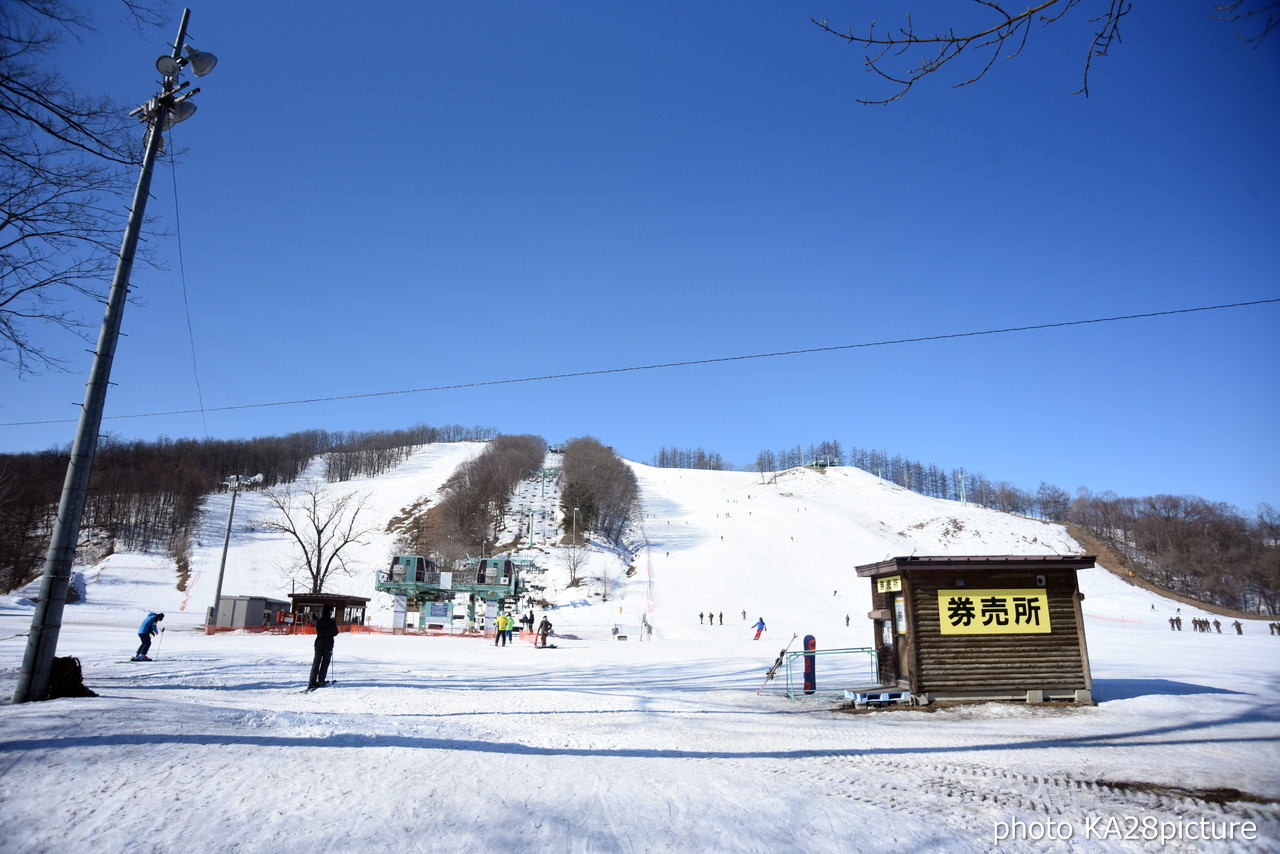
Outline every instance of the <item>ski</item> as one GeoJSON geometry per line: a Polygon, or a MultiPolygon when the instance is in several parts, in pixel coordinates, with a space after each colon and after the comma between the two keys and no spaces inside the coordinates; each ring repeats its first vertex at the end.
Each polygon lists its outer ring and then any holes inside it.
{"type": "Polygon", "coordinates": [[[311,693],[320,688],[337,686],[337,680],[330,680],[322,685],[312,687],[310,686],[305,689],[302,693],[311,693]]]}
{"type": "Polygon", "coordinates": [[[780,652],[777,658],[773,664],[766,672],[765,680],[757,691],[757,695],[761,694],[768,682],[775,678],[777,672],[784,660],[785,656],[791,645],[798,636],[798,634],[794,634],[786,646],[780,652]]]}

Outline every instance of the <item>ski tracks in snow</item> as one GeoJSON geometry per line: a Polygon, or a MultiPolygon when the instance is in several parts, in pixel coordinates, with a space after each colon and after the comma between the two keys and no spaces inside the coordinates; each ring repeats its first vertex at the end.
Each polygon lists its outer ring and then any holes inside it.
{"type": "Polygon", "coordinates": [[[1055,774],[1022,773],[996,767],[922,761],[914,758],[867,757],[854,753],[805,760],[799,768],[789,763],[773,770],[781,785],[807,785],[826,795],[949,829],[948,835],[985,839],[998,848],[996,823],[1020,823],[1035,835],[1052,826],[1056,839],[1017,838],[999,843],[1013,850],[1026,849],[1033,841],[1038,851],[1075,851],[1086,845],[1093,851],[1152,851],[1152,841],[1142,836],[1155,821],[1169,828],[1221,827],[1250,821],[1259,829],[1257,842],[1251,844],[1237,836],[1231,841],[1168,839],[1158,850],[1196,852],[1268,852],[1280,826],[1280,806],[1237,802],[1219,804],[1158,789],[1148,790],[1055,774]]]}

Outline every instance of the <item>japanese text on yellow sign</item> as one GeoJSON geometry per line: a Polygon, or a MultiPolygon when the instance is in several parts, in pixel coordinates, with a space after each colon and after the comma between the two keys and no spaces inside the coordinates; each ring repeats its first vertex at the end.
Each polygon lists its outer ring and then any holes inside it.
{"type": "Polygon", "coordinates": [[[953,589],[938,591],[941,634],[1009,634],[1050,633],[1051,629],[1046,591],[1042,589],[976,590],[953,589]]]}
{"type": "Polygon", "coordinates": [[[896,592],[901,591],[901,576],[890,576],[876,579],[876,586],[877,592],[896,592]]]}

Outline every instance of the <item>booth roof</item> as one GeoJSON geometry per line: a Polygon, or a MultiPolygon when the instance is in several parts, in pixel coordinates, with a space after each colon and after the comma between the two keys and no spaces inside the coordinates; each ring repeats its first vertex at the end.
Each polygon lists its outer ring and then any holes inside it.
{"type": "Polygon", "coordinates": [[[307,604],[344,604],[365,604],[369,602],[369,598],[349,595],[321,593],[289,593],[289,598],[296,604],[302,603],[307,604]]]}
{"type": "Polygon", "coordinates": [[[908,570],[943,571],[984,568],[1025,569],[1085,569],[1095,566],[1096,555],[1049,555],[949,556],[912,556],[896,557],[875,563],[856,566],[856,573],[863,577],[875,577],[908,570]]]}

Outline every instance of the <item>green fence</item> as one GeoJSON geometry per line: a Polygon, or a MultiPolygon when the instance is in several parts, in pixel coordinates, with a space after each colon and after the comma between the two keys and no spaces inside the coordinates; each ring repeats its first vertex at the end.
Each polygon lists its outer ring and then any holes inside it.
{"type": "Polygon", "coordinates": [[[846,648],[788,652],[785,659],[785,694],[790,700],[805,697],[835,698],[844,699],[844,691],[851,687],[873,685],[879,683],[879,667],[877,650],[870,648],[846,648]],[[804,687],[805,657],[813,656],[815,667],[815,691],[806,694],[804,687]]]}

